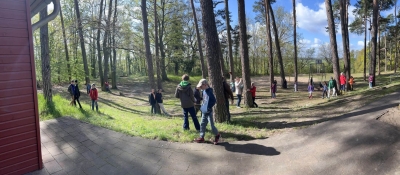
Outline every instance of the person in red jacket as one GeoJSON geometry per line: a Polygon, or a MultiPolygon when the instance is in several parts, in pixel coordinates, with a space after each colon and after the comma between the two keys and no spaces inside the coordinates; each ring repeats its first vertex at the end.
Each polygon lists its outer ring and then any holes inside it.
{"type": "Polygon", "coordinates": [[[259,106],[255,103],[256,91],[256,87],[254,82],[252,82],[251,85],[251,89],[248,90],[251,92],[254,106],[257,107],[259,106]]]}
{"type": "Polygon", "coordinates": [[[345,90],[346,84],[346,77],[343,72],[342,72],[340,76],[340,90],[342,95],[345,90]]]}
{"type": "Polygon", "coordinates": [[[95,84],[92,84],[90,92],[90,96],[92,101],[92,105],[91,106],[92,110],[94,110],[94,105],[96,105],[96,111],[98,111],[98,105],[97,101],[98,97],[98,92],[95,86],[95,84]]]}

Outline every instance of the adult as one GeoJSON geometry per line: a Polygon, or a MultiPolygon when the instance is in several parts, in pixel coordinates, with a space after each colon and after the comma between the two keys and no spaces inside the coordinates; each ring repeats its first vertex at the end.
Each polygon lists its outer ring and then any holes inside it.
{"type": "Polygon", "coordinates": [[[97,104],[98,96],[98,92],[95,86],[95,84],[92,84],[91,87],[91,89],[89,93],[92,101],[91,105],[91,109],[94,110],[94,106],[96,106],[96,111],[98,111],[98,102],[97,104]]]}
{"type": "Polygon", "coordinates": [[[228,116],[228,121],[230,121],[231,117],[229,109],[229,99],[231,99],[231,103],[233,104],[234,98],[233,93],[230,88],[228,84],[227,85],[225,77],[222,77],[223,81],[224,91],[225,103],[228,116]]]}
{"type": "Polygon", "coordinates": [[[78,82],[79,81],[75,80],[75,89],[74,98],[75,102],[74,102],[76,106],[76,102],[78,102],[80,108],[82,109],[82,107],[79,100],[81,93],[80,95],[79,85],[78,87],[78,82]]]}
{"type": "Polygon", "coordinates": [[[182,77],[182,81],[177,86],[175,93],[175,97],[180,99],[182,109],[183,109],[184,120],[183,129],[186,130],[190,130],[188,118],[188,113],[191,115],[194,125],[197,131],[200,131],[200,125],[198,120],[196,116],[194,105],[195,101],[193,91],[191,87],[191,84],[187,81],[189,80],[189,76],[185,73],[182,77]]]}
{"type": "Polygon", "coordinates": [[[202,100],[202,96],[199,88],[195,87],[194,90],[195,106],[195,111],[197,116],[198,111],[200,111],[201,102],[202,100]]]}
{"type": "Polygon", "coordinates": [[[329,99],[331,95],[330,94],[331,90],[333,91],[332,94],[332,96],[336,96],[337,95],[336,92],[336,87],[335,89],[336,85],[336,82],[333,78],[332,76],[328,83],[328,97],[329,99]]]}
{"type": "Polygon", "coordinates": [[[157,113],[156,106],[157,101],[156,100],[156,93],[154,89],[151,89],[151,92],[148,97],[149,99],[149,103],[151,106],[151,114],[155,114],[157,113]]]}
{"type": "Polygon", "coordinates": [[[71,97],[71,100],[70,105],[72,105],[76,106],[75,99],[75,81],[73,80],[71,80],[71,83],[68,87],[68,91],[71,97]]]}
{"type": "Polygon", "coordinates": [[[156,101],[160,108],[166,116],[170,116],[167,112],[165,108],[164,107],[163,102],[162,89],[159,89],[157,93],[156,94],[156,101]]]}
{"type": "Polygon", "coordinates": [[[235,82],[235,92],[237,96],[238,99],[237,104],[237,108],[242,108],[240,107],[241,97],[242,99],[243,83],[242,78],[236,77],[235,82]]]}
{"type": "Polygon", "coordinates": [[[345,90],[346,82],[346,77],[343,72],[342,72],[339,79],[340,83],[340,94],[343,94],[345,90]]]}

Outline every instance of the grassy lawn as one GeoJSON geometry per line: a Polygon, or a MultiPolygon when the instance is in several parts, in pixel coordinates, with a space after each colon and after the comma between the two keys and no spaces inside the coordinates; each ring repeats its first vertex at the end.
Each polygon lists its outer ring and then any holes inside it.
{"type": "MultiPolygon", "coordinates": [[[[354,74],[356,80],[355,91],[348,92],[344,95],[327,100],[320,98],[321,91],[315,92],[315,99],[309,100],[306,90],[307,75],[300,78],[300,92],[293,93],[291,89],[278,89],[276,100],[270,99],[267,77],[253,77],[252,81],[256,81],[258,88],[256,103],[261,107],[249,109],[243,108],[237,109],[234,105],[230,107],[233,122],[231,124],[221,123],[216,124],[225,141],[259,139],[268,137],[274,134],[298,128],[303,128],[318,123],[326,121],[367,104],[375,99],[400,89],[400,81],[389,82],[390,74],[378,76],[377,87],[369,90],[367,82],[362,81],[361,74],[354,74]]],[[[99,92],[99,112],[91,111],[89,97],[82,92],[81,101],[83,110],[69,105],[69,100],[65,87],[54,87],[56,94],[53,98],[54,104],[46,104],[43,95],[39,93],[39,104],[40,120],[69,116],[93,124],[131,135],[145,138],[181,142],[190,142],[198,136],[190,118],[191,131],[182,130],[183,119],[179,100],[173,97],[176,86],[180,80],[180,76],[170,76],[168,81],[163,83],[165,101],[164,106],[174,117],[168,117],[161,115],[151,115],[147,100],[147,96],[150,91],[146,77],[134,77],[120,78],[118,90],[114,90],[110,93],[99,92]]],[[[192,87],[196,84],[201,77],[191,77],[192,87]]],[[[208,131],[205,139],[209,140],[213,135],[208,131]]],[[[315,75],[313,80],[318,84],[320,80],[315,75]]],[[[288,88],[292,88],[291,81],[288,88]]]]}

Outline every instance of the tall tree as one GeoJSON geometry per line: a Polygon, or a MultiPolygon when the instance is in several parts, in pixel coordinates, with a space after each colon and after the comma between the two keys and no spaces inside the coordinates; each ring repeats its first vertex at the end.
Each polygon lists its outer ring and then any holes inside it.
{"type": "Polygon", "coordinates": [[[151,88],[155,89],[154,76],[153,65],[151,52],[150,47],[149,35],[148,30],[148,24],[147,13],[146,0],[141,0],[141,7],[142,15],[143,33],[145,48],[146,52],[147,68],[148,73],[149,81],[151,88]]]}
{"type": "Polygon", "coordinates": [[[69,55],[67,41],[65,29],[63,16],[62,12],[62,8],[60,11],[60,17],[62,30],[64,46],[66,59],[67,65],[68,76],[68,80],[71,81],[71,70],[70,66],[69,55]]]}
{"type": "Polygon", "coordinates": [[[116,32],[117,14],[117,12],[118,0],[115,0],[114,5],[114,11],[113,22],[113,26],[112,45],[113,46],[112,49],[113,53],[112,60],[112,89],[117,89],[117,72],[116,68],[117,60],[116,43],[115,38],[117,30],[116,32]]]}
{"type": "Polygon", "coordinates": [[[251,92],[246,90],[251,89],[250,69],[249,62],[248,45],[247,34],[246,19],[245,8],[245,4],[244,0],[238,0],[238,14],[240,38],[240,50],[242,69],[242,74],[243,82],[244,88],[243,86],[244,92],[244,100],[247,107],[253,107],[253,103],[252,99],[251,92]]]}
{"type": "Polygon", "coordinates": [[[293,35],[294,41],[293,39],[294,45],[294,81],[297,82],[298,80],[298,74],[297,57],[297,38],[296,27],[297,29],[296,24],[297,24],[296,17],[296,0],[292,0],[293,12],[293,35]]]}
{"type": "Polygon", "coordinates": [[[103,73],[102,62],[102,58],[100,42],[101,28],[102,22],[103,6],[104,0],[101,0],[100,3],[100,8],[99,17],[97,23],[98,21],[97,38],[97,46],[98,64],[99,70],[100,82],[101,88],[103,91],[105,90],[103,73]]]}
{"type": "MultiPolygon", "coordinates": [[[[348,1],[346,0],[341,0],[339,1],[340,7],[340,15],[341,29],[342,35],[343,51],[344,69],[345,74],[348,79],[350,76],[350,60],[349,55],[350,57],[350,52],[348,44],[348,26],[347,11],[347,7],[348,1]]],[[[347,85],[347,88],[350,89],[350,87],[351,86],[347,85]]]]}
{"type": "MultiPolygon", "coordinates": [[[[398,62],[397,54],[398,50],[398,43],[397,38],[395,41],[395,62],[394,73],[396,73],[397,72],[398,62]]],[[[395,24],[396,28],[395,26],[395,37],[396,39],[397,37],[397,17],[398,19],[397,10],[397,0],[394,1],[396,2],[395,5],[394,10],[395,24]]],[[[375,10],[375,0],[374,3],[374,7],[373,7],[375,10]]],[[[373,86],[375,82],[375,81],[374,79],[373,86]]],[[[374,12],[373,15],[375,15],[374,12]]]]}
{"type": "MultiPolygon", "coordinates": [[[[41,64],[42,72],[41,70],[42,75],[43,87],[43,92],[46,102],[51,103],[52,101],[52,88],[51,77],[50,56],[49,43],[48,28],[48,24],[44,25],[40,28],[40,34],[41,54],[41,64]]],[[[47,7],[40,11],[40,19],[42,19],[46,18],[48,14],[47,11],[47,7]]]]}
{"type": "Polygon", "coordinates": [[[155,57],[156,63],[157,85],[158,89],[162,89],[161,69],[160,64],[159,55],[159,51],[158,34],[158,20],[157,15],[158,17],[157,10],[157,0],[154,0],[154,26],[155,34],[154,38],[155,44],[155,57]]]}
{"type": "Polygon", "coordinates": [[[225,14],[226,28],[227,32],[228,54],[229,63],[230,81],[231,83],[234,82],[234,65],[233,58],[232,43],[231,32],[230,19],[229,8],[228,4],[229,4],[228,0],[224,0],[225,4],[225,14]]]}
{"type": "MultiPolygon", "coordinates": [[[[370,62],[370,69],[369,73],[373,75],[373,79],[372,86],[375,86],[376,66],[377,48],[377,38],[378,22],[377,24],[378,18],[378,0],[373,0],[373,7],[372,26],[372,39],[371,37],[372,43],[372,56],[370,62]]],[[[397,65],[396,66],[397,68],[397,65]]]]}
{"type": "Polygon", "coordinates": [[[273,32],[274,30],[274,36],[276,48],[279,64],[280,69],[281,83],[281,87],[284,88],[288,88],[283,86],[284,84],[285,76],[284,69],[283,60],[281,52],[279,37],[278,30],[276,25],[274,13],[272,8],[271,4],[267,4],[270,11],[271,18],[270,18],[272,22],[273,32]]]}
{"type": "Polygon", "coordinates": [[[204,62],[204,58],[202,49],[201,38],[199,30],[197,16],[194,4],[194,0],[190,0],[191,4],[192,11],[194,20],[195,27],[197,40],[197,44],[200,57],[201,69],[202,73],[202,77],[205,78],[207,75],[207,70],[204,62]]]}
{"type": "Polygon", "coordinates": [[[83,30],[82,21],[80,15],[79,4],[78,0],[74,0],[74,2],[76,14],[78,25],[78,30],[80,41],[82,56],[84,66],[85,76],[85,83],[88,84],[90,83],[89,72],[86,54],[85,43],[85,41],[83,35],[83,30]]]}
{"type": "Polygon", "coordinates": [[[223,83],[220,64],[219,63],[219,39],[217,31],[214,12],[213,7],[213,0],[201,0],[202,22],[203,28],[205,35],[205,41],[207,57],[208,68],[208,72],[211,84],[214,90],[215,97],[217,102],[215,108],[215,120],[218,122],[223,122],[227,121],[227,114],[225,102],[223,83]]]}
{"type": "MultiPolygon", "coordinates": [[[[103,45],[104,63],[104,73],[103,78],[104,76],[104,81],[107,81],[108,83],[109,75],[109,62],[111,55],[110,44],[110,38],[109,36],[111,32],[111,24],[112,6],[112,0],[109,0],[108,9],[108,14],[106,22],[105,32],[103,40],[103,45]]],[[[104,83],[103,81],[102,83],[104,83]]]]}
{"type": "Polygon", "coordinates": [[[339,76],[340,69],[339,68],[339,62],[338,55],[336,38],[335,25],[333,15],[331,0],[325,0],[326,11],[328,22],[328,27],[330,38],[330,42],[332,53],[332,60],[333,70],[334,76],[337,82],[337,87],[340,87],[339,76]]]}
{"type": "MultiPolygon", "coordinates": [[[[270,0],[264,0],[266,23],[267,41],[269,56],[269,65],[270,81],[270,85],[271,87],[274,81],[273,60],[273,56],[272,39],[270,27],[270,17],[269,13],[270,9],[268,4],[270,4],[270,0]]],[[[271,97],[272,95],[272,90],[271,92],[271,97]]]]}

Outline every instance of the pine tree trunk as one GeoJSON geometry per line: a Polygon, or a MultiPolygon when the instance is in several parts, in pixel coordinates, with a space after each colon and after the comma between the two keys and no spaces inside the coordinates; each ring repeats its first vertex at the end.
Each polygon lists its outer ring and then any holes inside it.
{"type": "Polygon", "coordinates": [[[221,74],[221,68],[219,62],[219,39],[216,26],[212,0],[201,0],[202,18],[202,23],[205,35],[205,41],[207,57],[208,68],[208,72],[211,84],[214,90],[214,94],[216,98],[216,105],[214,108],[215,118],[216,122],[223,122],[227,121],[227,109],[226,111],[224,92],[222,75],[221,74]]]}
{"type": "Polygon", "coordinates": [[[82,21],[80,15],[79,4],[78,0],[74,0],[74,2],[76,14],[78,25],[78,32],[80,40],[80,44],[81,48],[83,62],[84,66],[85,78],[85,83],[88,84],[90,83],[89,72],[87,58],[86,52],[85,43],[83,35],[83,30],[82,21]]]}
{"type": "Polygon", "coordinates": [[[192,11],[195,25],[196,33],[197,40],[200,59],[202,74],[202,78],[206,78],[207,76],[207,70],[204,62],[204,58],[202,48],[201,37],[199,32],[198,23],[196,12],[193,0],[190,0],[191,4],[192,11]]]}
{"type": "Polygon", "coordinates": [[[65,31],[64,21],[63,19],[62,8],[60,11],[60,15],[62,31],[64,44],[65,53],[67,65],[68,76],[68,80],[71,81],[71,70],[70,66],[69,55],[67,41],[65,31]]]}
{"type": "Polygon", "coordinates": [[[272,22],[273,29],[275,38],[275,43],[277,51],[277,55],[278,57],[280,70],[281,82],[281,86],[282,88],[286,88],[288,87],[284,87],[285,76],[284,69],[283,60],[281,52],[280,43],[277,29],[275,21],[273,9],[272,10],[271,4],[267,5],[269,6],[272,22]]]}
{"type": "Polygon", "coordinates": [[[229,64],[230,78],[230,82],[234,82],[234,65],[233,58],[232,43],[231,34],[230,17],[228,4],[229,4],[228,0],[224,0],[225,2],[225,18],[227,34],[228,44],[228,50],[229,64]]]}
{"type": "MultiPolygon", "coordinates": [[[[340,17],[341,27],[342,37],[343,51],[344,69],[345,74],[347,78],[350,78],[350,59],[348,58],[349,54],[347,53],[351,52],[347,49],[349,49],[347,41],[348,34],[347,36],[348,30],[346,18],[346,14],[347,12],[346,8],[347,6],[345,0],[341,0],[339,1],[340,5],[340,17]]],[[[350,89],[350,87],[351,86],[347,85],[347,88],[350,89]]]]}
{"type": "Polygon", "coordinates": [[[249,60],[248,47],[247,32],[246,19],[245,8],[245,4],[244,0],[238,0],[238,14],[239,28],[240,34],[239,32],[240,38],[240,50],[242,69],[242,74],[243,82],[244,88],[243,86],[244,102],[247,108],[248,107],[253,107],[253,102],[252,98],[251,93],[252,92],[248,91],[251,87],[250,69],[249,60]]]}
{"type": "MultiPolygon", "coordinates": [[[[366,46],[367,30],[367,18],[366,20],[367,14],[367,8],[363,8],[365,9],[364,14],[364,27],[365,27],[364,31],[365,29],[364,34],[364,81],[367,81],[366,74],[366,54],[367,56],[366,49],[367,49],[366,46]]],[[[364,0],[364,4],[367,4],[367,0],[364,0]]]]}
{"type": "Polygon", "coordinates": [[[147,68],[149,80],[150,87],[153,89],[155,89],[154,75],[153,68],[152,56],[151,54],[149,37],[148,28],[147,9],[146,4],[146,0],[141,0],[141,7],[142,15],[143,21],[142,19],[143,25],[143,34],[146,52],[147,68]]]}
{"type": "MultiPolygon", "coordinates": [[[[104,63],[104,76],[103,74],[104,82],[101,83],[108,82],[109,76],[109,62],[111,54],[109,49],[110,45],[108,44],[109,42],[109,36],[111,31],[111,27],[110,22],[111,24],[112,5],[112,0],[109,1],[108,10],[108,14],[106,22],[106,27],[104,36],[103,41],[103,45],[104,63]]],[[[104,91],[106,90],[104,86],[103,92],[104,91]]]]}
{"type": "Polygon", "coordinates": [[[112,44],[114,46],[112,47],[113,53],[112,75],[112,89],[118,89],[117,86],[117,73],[116,69],[117,65],[117,60],[116,47],[115,36],[117,31],[116,30],[117,14],[117,10],[118,0],[115,0],[114,5],[114,9],[113,26],[112,44]]]}
{"type": "MultiPolygon", "coordinates": [[[[42,75],[43,87],[43,91],[44,97],[47,103],[51,103],[52,101],[52,94],[51,73],[50,60],[49,49],[49,45],[48,28],[48,24],[44,25],[40,28],[40,33],[41,53],[41,64],[42,72],[41,70],[42,75]]],[[[40,19],[43,19],[47,17],[47,7],[40,11],[40,19]]]]}
{"type": "Polygon", "coordinates": [[[101,50],[100,41],[101,29],[101,25],[103,10],[103,6],[104,0],[101,0],[100,5],[100,11],[98,20],[97,39],[97,48],[98,64],[99,70],[100,82],[101,88],[103,91],[105,90],[104,85],[104,79],[103,75],[102,60],[101,50]]]}
{"type": "MultiPolygon", "coordinates": [[[[293,30],[294,46],[294,82],[298,83],[298,74],[297,57],[297,38],[296,27],[297,29],[296,24],[297,24],[296,17],[296,0],[292,0],[293,12],[293,22],[294,26],[293,30]]],[[[297,90],[296,88],[295,90],[297,90]]]]}
{"type": "Polygon", "coordinates": [[[378,30],[377,28],[378,32],[378,40],[377,38],[378,42],[378,61],[377,59],[378,64],[377,69],[378,67],[378,75],[380,75],[381,71],[381,34],[379,26],[379,17],[378,19],[378,30]]]}
{"type": "MultiPolygon", "coordinates": [[[[155,53],[156,59],[155,57],[156,62],[156,66],[157,80],[157,85],[158,89],[162,89],[162,84],[161,71],[159,55],[159,51],[158,36],[158,30],[157,7],[157,0],[154,0],[154,21],[155,35],[154,39],[155,43],[155,53]]],[[[158,106],[157,104],[156,106],[158,106]]]]}
{"type": "MultiPolygon", "coordinates": [[[[373,0],[373,9],[372,28],[372,39],[371,37],[372,43],[372,56],[370,62],[370,74],[373,75],[373,79],[372,86],[375,86],[376,72],[376,66],[377,48],[377,40],[378,22],[378,0],[373,0]]],[[[397,68],[397,65],[396,66],[397,68]]],[[[396,68],[395,69],[396,71],[396,68]]]]}
{"type": "Polygon", "coordinates": [[[337,47],[336,36],[334,20],[333,15],[331,0],[325,0],[326,10],[327,14],[328,24],[330,38],[330,42],[332,53],[332,61],[334,77],[335,77],[337,83],[337,87],[340,87],[339,74],[340,70],[339,67],[339,63],[337,47]]]}
{"type": "MultiPolygon", "coordinates": [[[[274,81],[273,61],[273,54],[272,41],[270,25],[270,19],[269,12],[270,8],[268,7],[270,3],[270,0],[266,0],[264,1],[265,11],[266,23],[267,41],[269,57],[269,64],[270,82],[270,87],[271,87],[274,81]]],[[[271,95],[272,98],[272,91],[270,91],[271,95]]]]}

